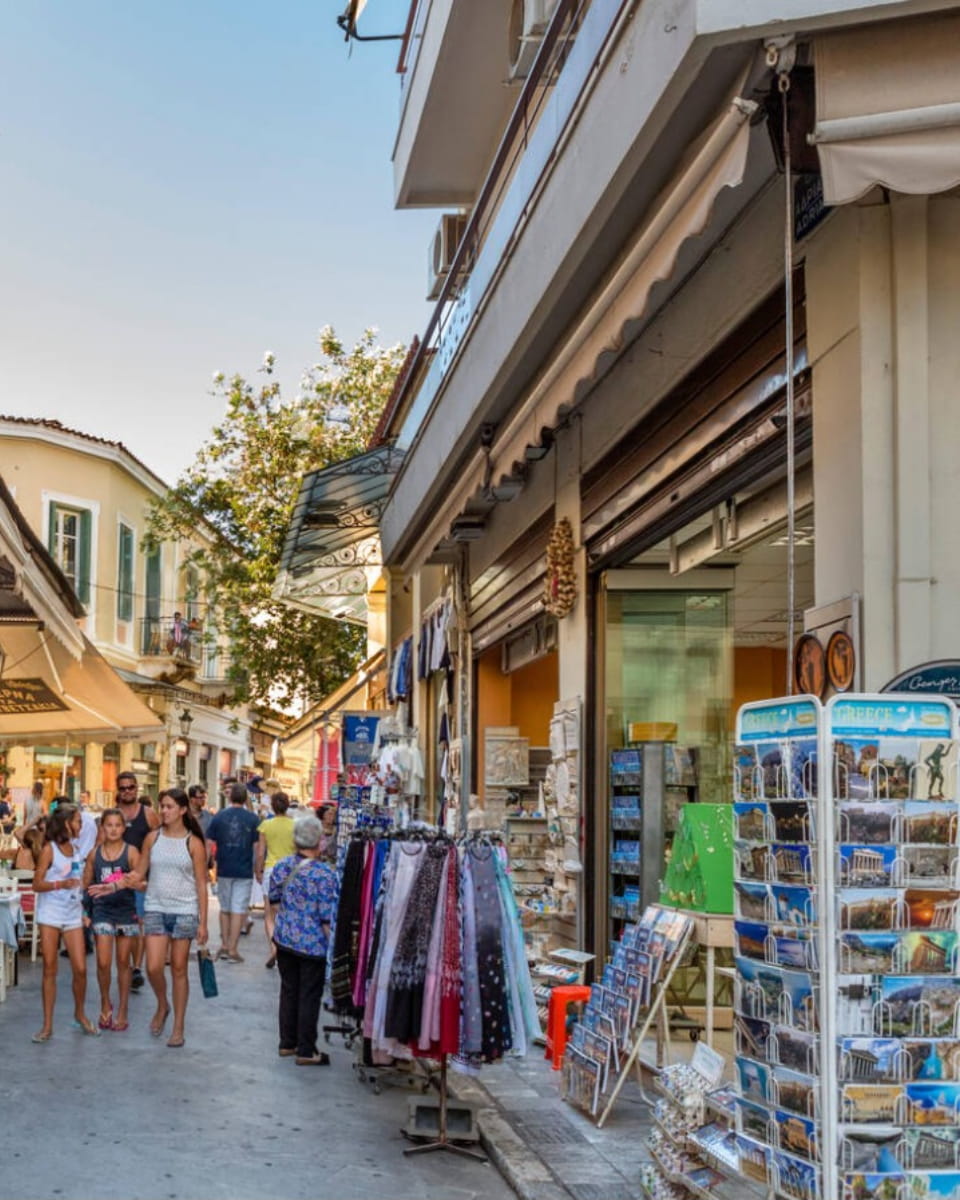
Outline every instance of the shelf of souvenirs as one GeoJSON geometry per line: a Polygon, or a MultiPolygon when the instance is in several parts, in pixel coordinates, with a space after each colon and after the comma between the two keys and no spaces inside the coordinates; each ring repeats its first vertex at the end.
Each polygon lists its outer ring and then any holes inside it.
{"type": "MultiPolygon", "coordinates": [[[[669,1170],[651,1147],[651,1151],[655,1164],[664,1179],[690,1194],[701,1197],[705,1200],[715,1200],[718,1186],[726,1182],[726,1178],[712,1168],[689,1160],[687,1172],[669,1170]]],[[[642,1182],[647,1196],[655,1196],[655,1191],[642,1182]]],[[[662,1200],[661,1196],[656,1200],[662,1200]]]]}

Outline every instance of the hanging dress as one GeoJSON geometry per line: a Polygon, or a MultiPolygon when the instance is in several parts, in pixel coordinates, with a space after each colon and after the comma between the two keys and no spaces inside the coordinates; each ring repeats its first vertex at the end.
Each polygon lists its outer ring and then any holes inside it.
{"type": "Polygon", "coordinates": [[[384,1024],[385,1036],[403,1042],[416,1042],[420,1037],[421,1022],[428,957],[441,878],[447,851],[442,844],[428,844],[422,848],[420,867],[410,893],[391,966],[384,1024]]]}

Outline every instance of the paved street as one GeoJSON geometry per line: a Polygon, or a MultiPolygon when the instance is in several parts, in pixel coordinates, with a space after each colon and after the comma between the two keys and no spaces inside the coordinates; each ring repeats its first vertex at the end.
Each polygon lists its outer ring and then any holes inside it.
{"type": "MultiPolygon", "coordinates": [[[[409,1092],[387,1088],[379,1097],[353,1075],[351,1054],[335,1038],[330,1068],[306,1068],[278,1058],[275,1014],[278,975],[263,969],[265,942],[260,922],[240,946],[248,962],[231,967],[218,963],[219,998],[203,1000],[192,963],[185,1049],[171,1050],[148,1034],[154,999],[148,987],[131,1001],[131,1030],[92,1040],[70,1028],[69,968],[62,959],[54,1039],[43,1046],[29,1040],[40,1025],[39,964],[21,963],[21,983],[0,1008],[0,1106],[3,1136],[0,1195],[29,1200],[209,1200],[218,1196],[231,1200],[365,1200],[373,1197],[507,1200],[514,1195],[495,1168],[441,1152],[405,1158],[400,1127],[405,1121],[409,1092]]],[[[87,1014],[97,1018],[97,994],[91,966],[87,1014]]]]}

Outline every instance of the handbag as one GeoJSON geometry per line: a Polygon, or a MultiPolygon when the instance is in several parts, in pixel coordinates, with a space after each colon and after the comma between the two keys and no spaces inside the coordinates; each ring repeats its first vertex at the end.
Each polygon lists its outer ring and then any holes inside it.
{"type": "Polygon", "coordinates": [[[218,996],[218,989],[214,961],[208,950],[204,947],[197,950],[197,957],[201,989],[205,998],[212,998],[218,996]]]}

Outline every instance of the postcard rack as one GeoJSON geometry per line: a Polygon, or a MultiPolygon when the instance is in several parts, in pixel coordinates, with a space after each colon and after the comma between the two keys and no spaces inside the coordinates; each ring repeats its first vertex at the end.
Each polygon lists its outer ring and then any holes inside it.
{"type": "Polygon", "coordinates": [[[688,915],[666,907],[648,904],[638,923],[625,925],[611,962],[605,964],[600,982],[591,985],[590,997],[566,1047],[562,1064],[561,1093],[564,1099],[590,1113],[601,1127],[609,1114],[628,1076],[635,1067],[639,1077],[639,1055],[647,1034],[659,1024],[660,1031],[666,1030],[666,995],[674,973],[684,959],[694,933],[693,921],[688,915]]]}
{"type": "Polygon", "coordinates": [[[909,1200],[960,1197],[960,871],[958,861],[957,710],[948,698],[841,694],[823,706],[811,696],[744,705],[738,716],[735,785],[735,1036],[738,1138],[742,1152],[763,1165],[769,1190],[793,1200],[909,1200]]]}

